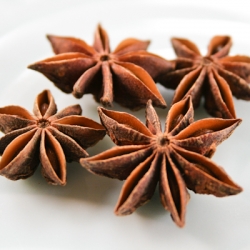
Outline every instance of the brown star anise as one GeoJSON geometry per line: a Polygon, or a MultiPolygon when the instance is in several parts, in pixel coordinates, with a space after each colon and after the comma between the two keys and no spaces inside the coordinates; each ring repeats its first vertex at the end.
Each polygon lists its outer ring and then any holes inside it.
{"type": "Polygon", "coordinates": [[[250,79],[250,58],[246,56],[227,56],[229,52],[232,42],[230,36],[216,36],[211,39],[206,56],[202,56],[195,44],[186,39],[174,38],[171,41],[176,54],[179,57],[175,60],[176,66],[175,71],[168,73],[165,78],[161,83],[165,86],[171,88],[176,89],[173,100],[173,103],[177,102],[188,95],[192,95],[194,107],[200,106],[199,105],[202,94],[205,98],[205,107],[208,113],[215,117],[230,118],[236,118],[232,95],[239,99],[250,100],[250,87],[249,83],[250,79]]]}
{"type": "Polygon", "coordinates": [[[88,156],[86,148],[93,145],[105,136],[106,132],[103,126],[92,120],[80,115],[82,111],[79,105],[70,106],[57,113],[57,108],[53,97],[49,91],[45,90],[38,95],[34,104],[34,115],[30,114],[26,109],[18,106],[7,106],[0,109],[0,129],[5,135],[0,138],[0,154],[2,155],[0,163],[0,174],[10,179],[14,180],[27,178],[32,175],[40,161],[42,166],[42,173],[49,183],[62,185],[66,185],[66,161],[79,161],[80,158],[88,156]]]}
{"type": "Polygon", "coordinates": [[[171,108],[168,114],[165,125],[165,132],[161,131],[160,121],[150,101],[148,103],[146,109],[146,126],[135,117],[129,114],[125,113],[107,110],[103,108],[99,108],[99,113],[102,123],[105,127],[109,136],[118,146],[92,157],[80,160],[80,163],[91,172],[101,175],[122,180],[126,179],[117,204],[115,210],[116,215],[126,215],[131,213],[137,208],[149,200],[152,196],[159,181],[160,194],[162,203],[165,209],[169,210],[175,223],[180,227],[184,226],[185,218],[186,205],[189,199],[189,195],[186,188],[190,189],[197,193],[206,194],[212,194],[219,197],[238,194],[242,189],[232,181],[223,169],[211,161],[207,156],[211,156],[217,145],[229,136],[242,120],[238,119],[231,119],[209,118],[193,122],[193,110],[191,98],[187,98],[175,104],[171,108]]]}
{"type": "Polygon", "coordinates": [[[123,40],[112,53],[110,50],[109,43],[109,38],[105,30],[99,25],[95,33],[93,47],[88,45],[83,41],[79,39],[68,37],[62,37],[49,35],[48,38],[52,45],[54,51],[57,55],[51,58],[46,59],[28,66],[30,68],[42,73],[53,82],[58,88],[67,93],[72,93],[75,97],[79,98],[88,93],[92,93],[96,101],[100,102],[106,106],[111,106],[113,100],[122,105],[131,109],[137,109],[145,107],[147,100],[151,98],[155,106],[166,108],[166,104],[156,86],[155,81],[168,71],[173,70],[173,63],[166,60],[154,54],[145,51],[149,45],[149,41],[142,41],[132,38],[123,40]]]}

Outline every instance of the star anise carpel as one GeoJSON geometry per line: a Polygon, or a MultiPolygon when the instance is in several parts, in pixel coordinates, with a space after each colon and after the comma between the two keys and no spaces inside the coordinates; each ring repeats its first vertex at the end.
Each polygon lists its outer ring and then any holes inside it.
{"type": "Polygon", "coordinates": [[[114,51],[110,51],[109,38],[107,33],[99,24],[95,33],[93,46],[88,45],[85,41],[71,37],[63,37],[48,35],[48,38],[56,55],[52,57],[27,66],[31,69],[38,71],[43,74],[55,84],[58,88],[67,93],[72,93],[75,97],[80,98],[85,94],[91,93],[97,102],[101,102],[105,106],[111,106],[113,101],[131,109],[139,109],[145,106],[148,99],[151,99],[155,106],[165,108],[166,104],[164,99],[157,88],[155,82],[159,80],[161,76],[174,69],[174,63],[166,60],[159,56],[146,51],[150,41],[143,41],[132,38],[125,39],[116,47],[114,51]]]}
{"type": "Polygon", "coordinates": [[[201,97],[204,96],[205,100],[204,106],[209,114],[216,117],[227,118],[234,118],[236,117],[233,99],[234,96],[239,99],[250,100],[250,87],[249,83],[250,79],[250,57],[238,55],[234,56],[228,56],[232,43],[231,36],[214,36],[209,43],[207,55],[203,56],[195,44],[189,40],[180,38],[172,38],[171,41],[177,57],[174,61],[177,64],[175,70],[166,74],[165,79],[160,82],[165,86],[171,88],[176,89],[173,99],[173,103],[177,102],[186,96],[192,95],[194,107],[199,107],[201,97]]]}
{"type": "Polygon", "coordinates": [[[85,149],[95,144],[104,137],[106,133],[104,127],[100,124],[88,118],[81,116],[82,110],[79,105],[72,105],[62,110],[57,113],[57,108],[53,97],[49,90],[45,90],[37,96],[34,104],[33,115],[25,109],[19,106],[8,106],[0,108],[0,129],[5,135],[0,138],[0,152],[1,156],[0,167],[0,174],[12,180],[25,179],[32,175],[40,162],[42,173],[48,183],[62,185],[66,185],[66,161],[77,161],[81,158],[89,156],[85,149]]]}
{"type": "Polygon", "coordinates": [[[184,226],[185,222],[185,218],[186,206],[189,199],[187,188],[197,193],[206,194],[212,194],[219,197],[238,194],[242,190],[238,185],[233,182],[223,169],[213,162],[210,158],[219,144],[229,136],[240,123],[241,119],[230,119],[210,118],[194,121],[194,113],[190,96],[174,104],[170,109],[165,122],[165,131],[162,132],[160,120],[149,99],[146,108],[146,126],[138,119],[128,113],[108,110],[100,107],[98,110],[101,122],[106,129],[107,133],[117,146],[95,156],[79,160],[81,165],[92,173],[122,180],[125,180],[122,190],[115,209],[116,215],[124,215],[131,214],[138,207],[142,205],[152,197],[158,182],[161,201],[165,209],[169,210],[174,221],[180,227],[184,226]]]}

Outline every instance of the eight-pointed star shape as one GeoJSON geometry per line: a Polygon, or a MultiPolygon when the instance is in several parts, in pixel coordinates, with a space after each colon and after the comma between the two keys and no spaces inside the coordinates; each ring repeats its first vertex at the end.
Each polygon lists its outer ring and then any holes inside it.
{"type": "Polygon", "coordinates": [[[236,118],[233,99],[233,95],[237,98],[246,100],[250,100],[250,57],[240,55],[232,56],[227,56],[232,44],[231,38],[228,36],[214,36],[209,43],[207,55],[203,57],[196,45],[189,40],[180,38],[173,38],[171,41],[176,54],[178,56],[176,60],[174,60],[176,64],[176,70],[166,74],[165,79],[160,82],[165,86],[171,88],[176,89],[173,99],[173,103],[177,102],[187,96],[192,95],[194,107],[200,106],[199,105],[202,94],[205,98],[205,107],[209,114],[216,117],[227,118],[236,118]]]}
{"type": "Polygon", "coordinates": [[[80,158],[88,156],[88,154],[84,149],[95,144],[104,137],[106,133],[104,127],[98,123],[81,115],[82,110],[79,105],[70,106],[57,113],[57,108],[53,97],[49,91],[45,90],[38,95],[35,101],[34,106],[33,115],[23,108],[19,106],[7,106],[0,109],[0,125],[1,131],[6,134],[0,138],[0,154],[2,155],[0,163],[0,174],[10,179],[14,180],[27,178],[32,175],[40,162],[42,166],[42,173],[48,182],[52,184],[66,185],[66,161],[79,161],[80,158]]]}
{"type": "Polygon", "coordinates": [[[186,205],[189,199],[187,188],[192,190],[197,193],[206,194],[212,194],[219,197],[237,194],[242,190],[238,185],[233,182],[223,169],[210,160],[207,156],[211,156],[217,146],[231,134],[241,121],[240,119],[229,119],[209,118],[200,120],[193,122],[193,110],[191,98],[187,98],[176,103],[172,106],[168,114],[165,125],[165,132],[162,132],[159,118],[150,100],[146,108],[146,126],[139,120],[135,117],[127,113],[107,110],[103,108],[99,108],[99,113],[102,123],[111,139],[118,145],[111,149],[90,158],[81,159],[80,163],[92,173],[122,180],[126,179],[114,212],[118,215],[123,215],[130,214],[138,207],[142,205],[152,197],[158,182],[159,184],[161,201],[165,209],[170,211],[172,217],[176,224],[181,227],[185,225],[185,217],[186,205]]]}
{"type": "Polygon", "coordinates": [[[174,68],[174,63],[146,51],[150,41],[143,41],[132,38],[123,40],[116,48],[113,52],[110,51],[109,38],[105,30],[99,24],[94,37],[94,45],[90,46],[82,40],[70,37],[48,36],[56,56],[43,60],[28,66],[31,69],[41,72],[55,84],[58,88],[67,93],[72,93],[75,97],[80,98],[87,93],[93,94],[96,101],[100,102],[105,106],[111,106],[113,100],[123,106],[133,109],[139,109],[146,106],[148,99],[152,99],[155,106],[165,108],[166,104],[164,99],[161,95],[154,81],[158,81],[162,76],[174,68]]]}

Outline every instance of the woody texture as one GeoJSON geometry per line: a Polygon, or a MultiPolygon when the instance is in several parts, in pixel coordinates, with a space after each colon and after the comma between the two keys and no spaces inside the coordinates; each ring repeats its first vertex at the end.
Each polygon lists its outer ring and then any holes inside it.
{"type": "Polygon", "coordinates": [[[90,158],[82,158],[80,161],[81,165],[91,172],[100,175],[125,181],[114,212],[118,215],[127,215],[132,213],[140,206],[150,200],[154,193],[158,182],[161,201],[165,209],[169,211],[174,221],[179,227],[183,227],[185,223],[186,206],[189,199],[188,189],[200,194],[211,194],[218,197],[233,195],[237,194],[242,191],[241,187],[234,183],[224,170],[210,159],[216,148],[222,141],[229,137],[234,130],[240,123],[241,119],[231,119],[209,118],[196,121],[193,120],[194,113],[191,98],[189,97],[174,104],[169,111],[166,120],[164,133],[162,132],[160,120],[149,99],[146,108],[146,126],[135,117],[127,113],[108,110],[100,107],[98,110],[101,121],[111,139],[118,145],[108,150],[90,158]]]}
{"type": "Polygon", "coordinates": [[[192,97],[193,103],[195,108],[199,106],[202,95],[205,99],[204,107],[209,114],[216,117],[227,118],[236,118],[233,96],[239,99],[250,100],[250,57],[242,55],[228,56],[232,43],[231,37],[227,36],[214,36],[209,43],[207,54],[203,56],[195,44],[189,40],[181,38],[172,38],[171,42],[177,56],[177,60],[174,60],[176,67],[174,71],[166,74],[165,79],[160,83],[169,88],[176,89],[173,99],[173,103],[177,102],[190,94],[192,97]]]}
{"type": "Polygon", "coordinates": [[[95,33],[93,46],[88,45],[85,41],[76,38],[48,35],[49,40],[56,55],[52,57],[27,66],[43,74],[55,84],[58,88],[67,93],[72,93],[75,97],[80,98],[85,94],[89,93],[93,94],[95,100],[105,106],[111,106],[114,101],[133,110],[139,109],[145,106],[149,98],[155,106],[165,108],[166,104],[157,87],[154,81],[158,81],[161,77],[174,68],[174,63],[166,60],[161,57],[146,51],[150,41],[143,41],[132,38],[124,39],[111,53],[108,34],[99,24],[95,33]]]}
{"type": "Polygon", "coordinates": [[[39,163],[41,163],[41,171],[48,183],[56,185],[66,185],[66,162],[77,161],[81,158],[89,156],[85,149],[95,144],[104,137],[106,133],[104,127],[98,123],[81,115],[82,110],[79,105],[70,106],[62,110],[57,113],[57,108],[54,99],[49,90],[45,90],[36,97],[34,105],[33,114],[30,113],[25,109],[19,106],[7,106],[0,109],[0,129],[5,135],[0,138],[0,152],[1,156],[0,167],[0,174],[10,179],[15,180],[28,178],[34,173],[39,163]]]}

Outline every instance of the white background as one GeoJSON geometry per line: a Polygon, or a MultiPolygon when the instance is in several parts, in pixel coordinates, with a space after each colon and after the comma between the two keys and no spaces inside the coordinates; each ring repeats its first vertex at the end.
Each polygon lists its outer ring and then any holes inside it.
{"type": "MultiPolygon", "coordinates": [[[[220,199],[210,196],[196,195],[190,191],[191,199],[187,207],[186,226],[182,229],[177,228],[166,211],[161,207],[158,190],[150,202],[136,211],[133,215],[118,218],[112,213],[121,188],[122,182],[92,175],[76,164],[68,164],[68,182],[65,187],[49,186],[41,176],[40,169],[28,180],[14,182],[0,177],[0,249],[172,249],[250,249],[250,115],[250,102],[235,100],[236,114],[244,120],[230,138],[219,146],[213,160],[223,167],[237,183],[243,187],[244,192],[236,196],[220,199]]],[[[71,96],[62,93],[40,74],[27,69],[27,65],[36,61],[53,55],[45,35],[49,33],[79,37],[91,44],[95,27],[100,21],[110,36],[112,49],[123,39],[132,36],[141,39],[151,39],[150,51],[171,59],[175,57],[168,39],[172,36],[184,36],[196,42],[203,53],[211,37],[218,34],[228,34],[232,36],[234,44],[231,51],[232,55],[237,53],[250,55],[250,18],[248,1],[175,1],[147,0],[120,1],[40,0],[0,0],[0,105],[18,104],[32,111],[32,105],[36,95],[45,88],[49,88],[54,95],[59,109],[74,103],[80,103],[83,108],[83,114],[99,121],[95,111],[97,106],[90,95],[78,101],[71,96]]],[[[87,151],[92,155],[113,146],[108,137],[87,151]]],[[[171,92],[159,86],[169,105],[171,101],[171,92]]],[[[201,107],[195,115],[199,118],[207,115],[201,107]]],[[[163,122],[167,111],[158,111],[163,122]]],[[[144,121],[144,110],[136,114],[144,121]]]]}

